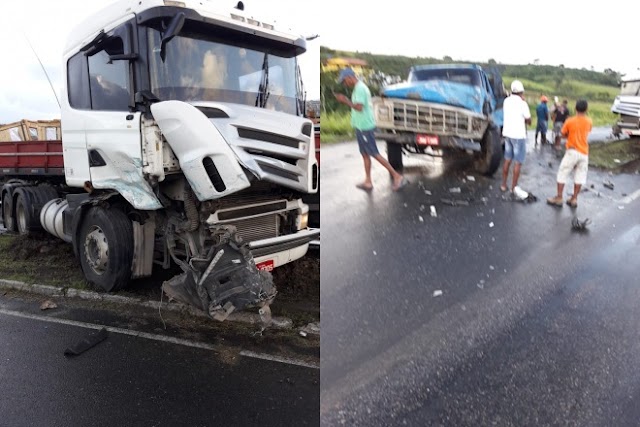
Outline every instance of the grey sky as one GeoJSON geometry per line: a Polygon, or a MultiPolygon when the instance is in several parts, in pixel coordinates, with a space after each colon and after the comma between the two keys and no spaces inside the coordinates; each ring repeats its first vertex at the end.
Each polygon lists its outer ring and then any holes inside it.
{"type": "MultiPolygon", "coordinates": [[[[54,95],[38,62],[27,42],[27,36],[43,63],[58,93],[61,85],[61,57],[67,35],[74,25],[115,0],[21,0],[12,2],[3,2],[2,13],[0,17],[0,49],[3,65],[0,69],[0,123],[6,123],[22,119],[45,119],[58,118],[60,114],[54,95]]],[[[301,2],[292,0],[243,0],[247,12],[254,14],[267,22],[274,21],[282,28],[291,29],[294,34],[309,35],[318,33],[319,29],[310,23],[307,10],[301,7],[301,2]]],[[[307,43],[308,51],[300,57],[301,70],[308,99],[319,99],[319,48],[322,38],[307,43]]],[[[233,7],[238,0],[214,0],[221,6],[233,7]]]]}

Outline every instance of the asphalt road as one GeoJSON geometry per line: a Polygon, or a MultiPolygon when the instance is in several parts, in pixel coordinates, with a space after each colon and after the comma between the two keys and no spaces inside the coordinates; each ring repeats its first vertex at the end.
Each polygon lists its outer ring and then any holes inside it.
{"type": "Polygon", "coordinates": [[[363,178],[362,162],[354,142],[323,147],[321,315],[322,319],[321,371],[321,425],[390,425],[501,426],[544,425],[615,426],[638,425],[640,412],[634,403],[640,395],[639,361],[640,315],[637,257],[640,235],[637,217],[640,205],[640,175],[616,175],[590,170],[588,184],[577,209],[548,207],[544,199],[555,194],[555,176],[559,161],[549,147],[533,148],[532,138],[520,185],[541,199],[531,205],[502,199],[497,173],[493,180],[474,173],[465,159],[405,161],[405,173],[412,183],[400,193],[393,193],[387,172],[374,164],[374,191],[368,194],[354,187],[363,178]],[[573,215],[593,221],[585,234],[571,231],[573,215]],[[602,186],[605,179],[615,183],[614,191],[602,186]],[[468,202],[452,207],[441,199],[468,202]],[[437,217],[430,216],[430,205],[436,208],[437,217]]]}
{"type": "Polygon", "coordinates": [[[0,290],[0,426],[245,426],[249,425],[272,426],[319,425],[319,373],[316,369],[246,356],[225,345],[222,337],[206,342],[173,337],[170,333],[154,333],[155,329],[136,327],[134,316],[123,316],[98,310],[74,308],[62,301],[57,309],[40,312],[38,302],[11,295],[3,296],[0,290]],[[81,355],[69,357],[63,355],[64,351],[94,331],[90,326],[102,324],[111,326],[124,321],[110,333],[107,339],[81,355]]]}

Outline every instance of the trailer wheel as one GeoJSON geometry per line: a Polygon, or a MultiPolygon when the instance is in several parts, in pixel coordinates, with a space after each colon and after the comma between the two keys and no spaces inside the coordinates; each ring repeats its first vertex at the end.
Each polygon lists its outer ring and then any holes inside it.
{"type": "Polygon", "coordinates": [[[495,126],[490,126],[487,130],[481,142],[481,152],[477,154],[475,161],[475,167],[478,172],[487,176],[492,176],[498,168],[502,159],[502,150],[500,132],[495,126]]]}
{"type": "Polygon", "coordinates": [[[2,200],[2,211],[4,227],[10,232],[16,231],[16,227],[14,218],[13,213],[13,206],[12,199],[8,193],[5,193],[2,200]]]}
{"type": "Polygon", "coordinates": [[[29,229],[28,225],[29,221],[28,216],[28,208],[23,194],[19,194],[16,201],[15,216],[17,230],[20,235],[29,235],[29,229]]]}
{"type": "Polygon", "coordinates": [[[131,221],[122,210],[113,207],[109,209],[98,207],[93,207],[88,210],[80,228],[78,243],[81,267],[87,280],[107,292],[122,289],[128,284],[132,273],[133,249],[133,227],[131,221]]]}
{"type": "Polygon", "coordinates": [[[397,143],[387,142],[387,157],[390,164],[397,172],[401,173],[403,170],[403,160],[402,145],[397,143]]]}

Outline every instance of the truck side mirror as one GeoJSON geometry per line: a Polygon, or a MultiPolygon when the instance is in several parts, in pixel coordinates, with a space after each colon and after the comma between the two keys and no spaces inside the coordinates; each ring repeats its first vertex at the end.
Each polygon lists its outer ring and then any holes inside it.
{"type": "Polygon", "coordinates": [[[182,11],[173,17],[170,22],[161,41],[161,48],[160,57],[164,63],[166,56],[166,46],[168,42],[172,40],[175,36],[179,34],[183,27],[185,22],[185,15],[182,11]]]}

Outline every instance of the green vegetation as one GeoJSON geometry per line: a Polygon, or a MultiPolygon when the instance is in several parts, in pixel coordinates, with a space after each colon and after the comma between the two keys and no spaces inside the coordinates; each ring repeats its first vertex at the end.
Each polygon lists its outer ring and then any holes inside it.
{"type": "Polygon", "coordinates": [[[354,138],[353,130],[351,126],[349,113],[332,113],[328,113],[321,118],[321,143],[329,143],[348,140],[354,138]]]}
{"type": "Polygon", "coordinates": [[[637,139],[628,140],[623,140],[591,145],[589,152],[589,165],[594,167],[606,169],[617,169],[630,162],[640,158],[640,145],[637,139]]]}
{"type": "Polygon", "coordinates": [[[50,285],[83,289],[88,289],[89,285],[85,280],[78,262],[73,254],[72,246],[60,240],[51,238],[29,238],[12,235],[0,235],[0,279],[16,280],[32,284],[50,285]]]}
{"type": "MultiPolygon", "coordinates": [[[[557,95],[560,100],[567,99],[572,112],[577,99],[586,99],[589,103],[589,115],[596,126],[609,126],[615,123],[616,117],[610,110],[614,98],[619,92],[619,84],[620,74],[610,69],[600,72],[591,70],[566,68],[562,65],[556,66],[531,64],[519,65],[500,64],[490,58],[488,62],[479,64],[486,67],[495,67],[501,72],[506,88],[515,79],[521,80],[525,87],[528,103],[532,111],[533,121],[532,128],[536,127],[535,110],[541,95],[545,95],[550,99],[549,106],[553,107],[553,97],[557,95]]],[[[322,141],[326,143],[350,138],[351,128],[347,127],[349,110],[334,100],[333,92],[349,93],[336,83],[337,73],[321,73],[322,128],[322,141]]],[[[408,70],[412,65],[446,63],[468,63],[469,61],[458,60],[448,57],[440,59],[425,57],[409,57],[394,55],[379,55],[370,53],[341,51],[321,47],[321,61],[333,56],[356,58],[366,60],[371,68],[388,76],[399,76],[406,79],[408,70]]],[[[369,82],[373,94],[377,93],[378,81],[369,82]]]]}

